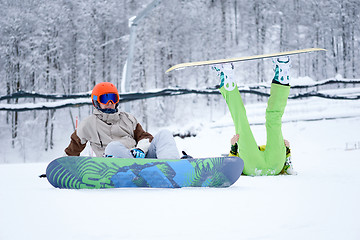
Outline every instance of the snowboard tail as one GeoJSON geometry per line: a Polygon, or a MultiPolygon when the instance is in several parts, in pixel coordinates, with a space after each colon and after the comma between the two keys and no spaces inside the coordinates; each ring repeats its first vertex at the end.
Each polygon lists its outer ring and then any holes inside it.
{"type": "Polygon", "coordinates": [[[319,51],[326,51],[326,49],[318,48],[307,48],[309,49],[305,49],[290,51],[282,52],[270,54],[257,55],[251,56],[234,58],[224,59],[212,60],[195,62],[181,63],[173,66],[166,71],[166,73],[167,73],[174,70],[179,70],[188,67],[200,66],[211,65],[226,63],[245,61],[252,60],[268,58],[277,57],[281,56],[292,55],[310,52],[319,51]]]}
{"type": "Polygon", "coordinates": [[[243,171],[244,163],[242,159],[237,157],[223,157],[211,158],[189,159],[170,159],[166,160],[158,159],[136,159],[85,157],[68,156],[56,159],[49,164],[46,171],[47,178],[51,185],[57,188],[76,189],[89,189],[133,187],[158,188],[202,187],[229,187],[237,181],[243,171]]]}

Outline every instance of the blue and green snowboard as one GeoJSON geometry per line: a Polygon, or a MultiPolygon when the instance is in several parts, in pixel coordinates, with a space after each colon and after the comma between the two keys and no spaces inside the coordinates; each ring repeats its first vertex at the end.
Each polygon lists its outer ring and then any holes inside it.
{"type": "Polygon", "coordinates": [[[222,157],[191,159],[135,159],[113,158],[85,157],[71,157],[69,156],[56,159],[49,164],[46,171],[46,175],[49,182],[56,188],[79,189],[122,188],[138,187],[145,188],[169,188],[192,187],[229,187],[237,181],[241,174],[244,167],[244,163],[242,159],[237,157],[222,157]]]}

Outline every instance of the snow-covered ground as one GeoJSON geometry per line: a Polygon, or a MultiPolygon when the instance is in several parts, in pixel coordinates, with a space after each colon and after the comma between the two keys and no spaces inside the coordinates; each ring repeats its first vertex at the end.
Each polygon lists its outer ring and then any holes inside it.
{"type": "MultiPolygon", "coordinates": [[[[360,173],[360,101],[339,101],[314,98],[302,100],[290,100],[284,117],[283,134],[292,144],[292,159],[297,176],[252,177],[242,176],[232,187],[224,189],[198,188],[168,189],[118,189],[96,190],[62,190],[53,188],[45,179],[38,178],[45,170],[48,163],[16,164],[0,164],[0,240],[47,239],[105,240],[113,239],[283,239],[360,239],[360,173]]],[[[179,150],[185,150],[194,157],[217,156],[228,153],[231,138],[234,130],[229,114],[216,121],[199,124],[193,121],[198,136],[184,139],[176,138],[179,150]]],[[[265,143],[264,115],[266,103],[246,105],[254,134],[259,144],[265,143]]]]}

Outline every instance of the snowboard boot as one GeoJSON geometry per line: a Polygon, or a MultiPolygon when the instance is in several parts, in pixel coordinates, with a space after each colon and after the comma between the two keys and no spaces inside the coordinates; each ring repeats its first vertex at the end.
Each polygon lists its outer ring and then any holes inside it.
{"type": "Polygon", "coordinates": [[[272,82],[273,83],[289,86],[290,84],[290,70],[291,64],[290,57],[288,56],[282,56],[280,57],[274,58],[272,59],[274,68],[275,75],[272,82]]]}
{"type": "Polygon", "coordinates": [[[193,159],[193,157],[189,155],[184,151],[182,151],[183,157],[182,155],[181,159],[193,159]]]}
{"type": "Polygon", "coordinates": [[[226,64],[218,64],[211,67],[211,68],[217,72],[217,76],[221,77],[220,78],[220,88],[224,86],[224,87],[227,91],[231,91],[236,88],[236,83],[233,76],[234,74],[234,66],[232,63],[228,63],[226,64]]]}

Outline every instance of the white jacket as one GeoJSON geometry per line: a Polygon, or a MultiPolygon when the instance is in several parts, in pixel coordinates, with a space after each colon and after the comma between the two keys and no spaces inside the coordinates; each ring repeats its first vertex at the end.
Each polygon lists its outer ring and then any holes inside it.
{"type": "Polygon", "coordinates": [[[120,142],[129,149],[137,147],[141,149],[146,153],[153,138],[151,134],[144,131],[142,127],[138,122],[135,117],[128,113],[119,111],[115,113],[111,114],[104,113],[94,108],[94,113],[82,121],[79,125],[77,129],[72,135],[70,145],[65,150],[66,154],[72,156],[78,156],[85,147],[87,142],[90,142],[90,145],[98,158],[102,156],[107,145],[113,141],[118,141],[120,142]]]}

